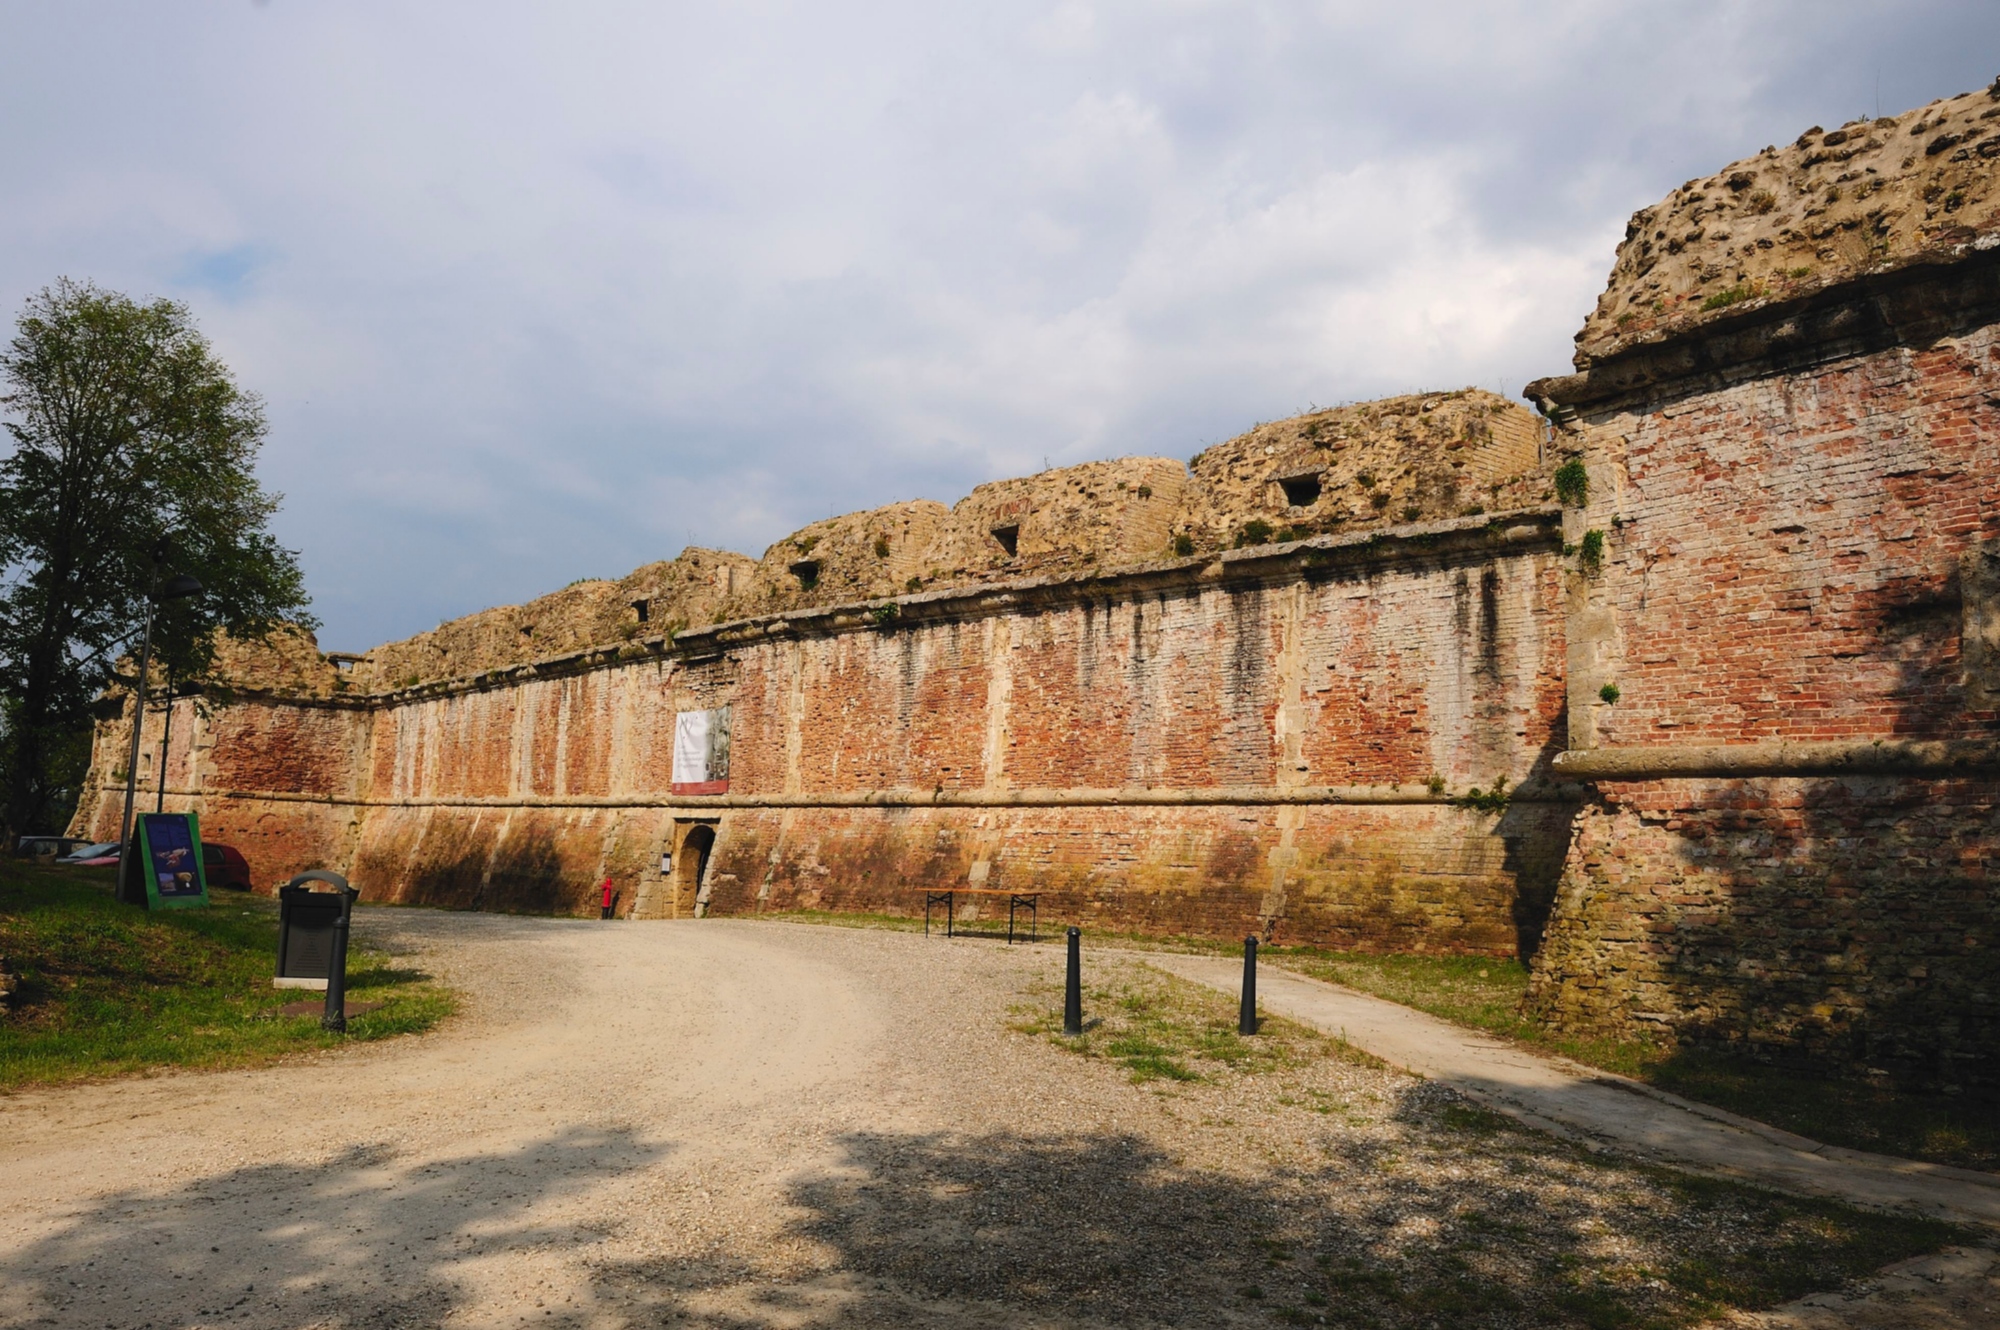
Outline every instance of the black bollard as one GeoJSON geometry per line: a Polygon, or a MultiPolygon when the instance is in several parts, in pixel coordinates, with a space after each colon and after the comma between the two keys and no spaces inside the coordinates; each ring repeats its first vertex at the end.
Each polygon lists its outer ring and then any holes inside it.
{"type": "Polygon", "coordinates": [[[1080,928],[1072,926],[1067,931],[1067,973],[1066,978],[1063,1033],[1067,1036],[1080,1036],[1083,1032],[1083,1024],[1080,981],[1080,928]]]}
{"type": "Polygon", "coordinates": [[[345,970],[348,946],[350,917],[353,902],[359,893],[343,883],[339,889],[341,904],[339,915],[333,923],[324,1012],[322,1018],[322,1028],[329,1031],[345,1032],[347,1024],[344,1006],[345,988],[345,970]]]}
{"type": "Polygon", "coordinates": [[[1256,959],[1258,942],[1254,935],[1244,938],[1244,956],[1239,1019],[1239,1035],[1247,1036],[1256,1034],[1258,1027],[1256,1011],[1256,959]]]}

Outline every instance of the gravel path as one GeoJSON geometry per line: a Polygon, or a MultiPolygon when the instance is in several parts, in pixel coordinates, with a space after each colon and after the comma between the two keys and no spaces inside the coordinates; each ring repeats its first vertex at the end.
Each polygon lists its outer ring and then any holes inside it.
{"type": "MultiPolygon", "coordinates": [[[[375,909],[357,915],[363,934],[462,989],[466,1009],[440,1032],[238,1073],[174,1074],[0,1098],[0,1326],[983,1326],[1578,1325],[1613,1296],[1641,1312],[1685,1306],[1658,1271],[1697,1258],[1726,1282],[1734,1264],[1782,1252],[1812,1288],[1836,1288],[1860,1271],[1810,1254],[1847,1221],[1832,1210],[1614,1161],[1473,1111],[1456,1093],[1319,1043],[1256,1074],[1205,1064],[1201,1080],[1135,1082],[1111,1056],[1079,1057],[1036,1029],[1058,997],[1059,949],[753,921],[621,924],[375,909]]],[[[1093,960],[1093,1006],[1111,1010],[1126,984],[1176,984],[1135,961],[1093,960]]]]}
{"type": "MultiPolygon", "coordinates": [[[[1448,1086],[1534,1126],[1583,1137],[1701,1171],[1740,1177],[1789,1191],[1835,1196],[1862,1206],[1923,1210],[1957,1221],[2000,1228],[2000,1176],[1833,1147],[1559,1058],[1542,1056],[1520,1046],[1363,993],[1265,965],[1259,975],[1259,1006],[1344,1038],[1393,1064],[1448,1086]]],[[[1224,993],[1240,992],[1241,962],[1208,957],[1164,954],[1147,957],[1157,967],[1224,993]]]]}

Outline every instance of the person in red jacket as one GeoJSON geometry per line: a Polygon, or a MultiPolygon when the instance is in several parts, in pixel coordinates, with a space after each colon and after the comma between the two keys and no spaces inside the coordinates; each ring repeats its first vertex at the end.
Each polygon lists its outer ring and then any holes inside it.
{"type": "Polygon", "coordinates": [[[605,920],[612,919],[616,896],[613,889],[612,877],[608,876],[604,880],[602,886],[602,902],[600,919],[605,920]]]}

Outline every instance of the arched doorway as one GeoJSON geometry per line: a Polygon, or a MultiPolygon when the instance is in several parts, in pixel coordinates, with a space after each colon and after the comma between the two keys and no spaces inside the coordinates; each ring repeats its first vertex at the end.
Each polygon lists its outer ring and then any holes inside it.
{"type": "Polygon", "coordinates": [[[707,902],[704,889],[707,870],[715,840],[715,829],[708,825],[697,825],[689,830],[683,839],[675,865],[676,917],[698,917],[705,912],[707,902]]]}

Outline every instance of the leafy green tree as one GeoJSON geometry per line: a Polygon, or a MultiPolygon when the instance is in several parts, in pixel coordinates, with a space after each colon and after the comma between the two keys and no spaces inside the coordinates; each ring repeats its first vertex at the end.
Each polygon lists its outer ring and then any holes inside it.
{"type": "Polygon", "coordinates": [[[163,299],[142,304],[90,284],[62,279],[29,299],[0,358],[0,405],[12,450],[0,459],[0,802],[0,830],[19,834],[52,829],[66,815],[87,758],[93,703],[113,681],[120,658],[136,656],[147,596],[171,573],[191,573],[205,585],[203,598],[166,603],[153,629],[155,661],[176,679],[197,678],[212,662],[217,630],[257,638],[282,620],[312,627],[296,553],[282,548],[266,528],[280,498],[260,487],[252,468],[267,429],[260,399],[239,389],[181,304],[163,299]]]}

